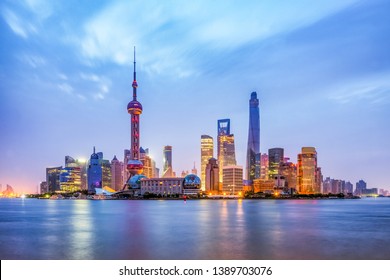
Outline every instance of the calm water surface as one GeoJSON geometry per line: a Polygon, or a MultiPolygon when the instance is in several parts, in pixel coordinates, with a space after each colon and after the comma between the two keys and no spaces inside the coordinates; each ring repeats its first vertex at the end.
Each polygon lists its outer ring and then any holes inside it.
{"type": "Polygon", "coordinates": [[[0,259],[184,259],[280,259],[335,259],[390,259],[390,198],[370,198],[357,200],[190,200],[186,202],[175,200],[146,201],[127,200],[117,201],[10,199],[0,199],[0,259]]]}

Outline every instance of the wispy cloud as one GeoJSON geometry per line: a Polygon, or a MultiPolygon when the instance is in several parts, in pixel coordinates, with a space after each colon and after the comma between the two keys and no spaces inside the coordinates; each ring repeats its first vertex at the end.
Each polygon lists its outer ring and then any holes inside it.
{"type": "Polygon", "coordinates": [[[36,33],[37,31],[36,27],[32,24],[23,19],[15,13],[9,9],[7,8],[3,8],[2,13],[4,19],[13,32],[17,35],[25,39],[27,39],[31,33],[36,33]]]}
{"type": "Polygon", "coordinates": [[[20,56],[19,55],[19,59],[33,68],[36,68],[42,66],[46,64],[46,59],[39,55],[31,54],[24,54],[20,56]]]}
{"type": "Polygon", "coordinates": [[[390,100],[390,73],[387,73],[372,77],[367,77],[363,79],[355,80],[345,83],[332,90],[333,93],[329,95],[330,99],[342,104],[364,101],[370,104],[387,104],[390,100]]]}
{"type": "Polygon", "coordinates": [[[58,88],[62,91],[68,94],[73,94],[74,90],[74,88],[68,83],[60,83],[62,84],[58,84],[58,88]]]}
{"type": "Polygon", "coordinates": [[[108,78],[104,76],[100,76],[92,73],[87,73],[81,72],[79,77],[85,81],[91,82],[91,86],[93,89],[97,93],[93,94],[94,99],[101,100],[105,99],[106,95],[109,93],[111,85],[111,80],[108,78]]]}

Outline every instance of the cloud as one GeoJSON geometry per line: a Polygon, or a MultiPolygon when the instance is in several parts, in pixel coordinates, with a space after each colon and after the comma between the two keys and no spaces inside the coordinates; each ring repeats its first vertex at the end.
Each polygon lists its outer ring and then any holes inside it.
{"type": "Polygon", "coordinates": [[[46,64],[46,60],[41,56],[39,55],[25,54],[21,56],[20,55],[20,60],[29,65],[33,68],[37,68],[46,64]]]}
{"type": "Polygon", "coordinates": [[[74,89],[70,84],[66,83],[60,83],[62,84],[58,84],[58,88],[62,91],[68,94],[73,94],[74,89]]]}
{"type": "Polygon", "coordinates": [[[390,102],[390,73],[382,73],[381,75],[371,76],[372,77],[361,78],[344,83],[331,90],[333,93],[329,95],[329,99],[333,100],[338,103],[343,104],[362,101],[375,105],[385,104],[390,102]]]}
{"type": "Polygon", "coordinates": [[[9,9],[5,8],[3,8],[2,15],[8,25],[15,34],[25,39],[27,39],[30,34],[34,33],[38,32],[37,31],[36,27],[32,24],[22,19],[9,9]]]}
{"type": "Polygon", "coordinates": [[[264,39],[279,33],[286,32],[309,25],[319,20],[351,5],[358,0],[346,0],[342,1],[317,3],[313,5],[309,0],[291,3],[283,1],[262,2],[258,1],[248,2],[243,5],[231,2],[221,1],[199,1],[195,3],[179,5],[178,2],[146,1],[116,1],[106,7],[85,22],[79,46],[83,55],[90,60],[113,62],[120,65],[125,65],[131,63],[133,59],[133,45],[137,46],[139,50],[137,56],[143,63],[144,70],[148,72],[159,73],[165,72],[178,77],[187,77],[198,72],[196,65],[197,55],[204,55],[217,54],[221,51],[230,51],[252,42],[264,39]]]}

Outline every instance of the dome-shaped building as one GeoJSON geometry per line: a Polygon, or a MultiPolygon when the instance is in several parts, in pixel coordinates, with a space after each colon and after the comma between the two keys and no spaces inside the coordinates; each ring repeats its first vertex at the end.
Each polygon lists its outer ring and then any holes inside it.
{"type": "Polygon", "coordinates": [[[199,177],[197,175],[193,174],[188,174],[190,175],[185,176],[182,183],[183,194],[188,195],[192,195],[199,194],[201,190],[201,181],[199,177]]]}
{"type": "Polygon", "coordinates": [[[128,182],[128,185],[129,189],[140,189],[141,187],[141,179],[144,179],[148,178],[144,175],[134,175],[136,176],[131,177],[128,182]]]}

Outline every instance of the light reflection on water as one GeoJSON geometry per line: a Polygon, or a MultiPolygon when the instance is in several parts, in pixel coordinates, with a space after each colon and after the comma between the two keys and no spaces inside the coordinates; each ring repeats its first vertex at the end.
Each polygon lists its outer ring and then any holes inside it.
{"type": "Polygon", "coordinates": [[[23,201],[16,199],[0,199],[0,259],[390,259],[390,198],[377,199],[347,200],[188,200],[184,202],[180,200],[139,201],[41,200],[27,199],[23,201]]]}

